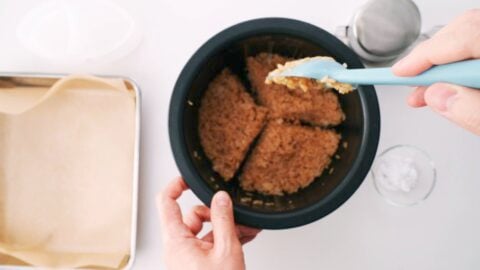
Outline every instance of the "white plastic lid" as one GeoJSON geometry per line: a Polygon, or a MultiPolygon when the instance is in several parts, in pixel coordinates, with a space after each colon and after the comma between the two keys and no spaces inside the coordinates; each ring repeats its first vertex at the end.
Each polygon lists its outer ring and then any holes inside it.
{"type": "Polygon", "coordinates": [[[17,28],[17,36],[24,47],[36,55],[61,64],[75,65],[87,62],[110,62],[126,55],[136,48],[140,40],[141,35],[135,22],[125,9],[120,7],[110,0],[53,0],[42,3],[25,14],[17,28]]]}

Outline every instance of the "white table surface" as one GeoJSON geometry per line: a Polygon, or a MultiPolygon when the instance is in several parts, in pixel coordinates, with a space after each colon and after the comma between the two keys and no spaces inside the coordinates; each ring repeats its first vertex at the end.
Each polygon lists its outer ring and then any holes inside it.
{"type": "MultiPolygon", "coordinates": [[[[376,193],[369,175],[355,194],[339,209],[323,219],[304,227],[280,231],[264,231],[250,244],[245,247],[246,262],[249,269],[446,269],[480,269],[480,209],[480,167],[478,161],[480,138],[465,132],[427,109],[411,109],[403,102],[410,89],[403,87],[376,87],[381,109],[382,123],[379,151],[397,144],[411,144],[421,147],[429,153],[436,164],[438,175],[437,185],[431,196],[423,203],[417,206],[404,208],[389,205],[376,193]]],[[[292,17],[313,23],[329,31],[334,31],[335,27],[347,23],[354,11],[363,1],[346,0],[340,1],[220,1],[153,0],[119,1],[142,26],[143,39],[140,45],[130,54],[114,62],[84,66],[62,66],[34,56],[19,45],[15,37],[15,30],[19,19],[31,6],[41,2],[34,0],[0,0],[0,71],[77,72],[124,75],[134,78],[140,85],[143,95],[141,165],[137,256],[133,270],[165,269],[161,257],[162,248],[154,199],[158,191],[172,178],[178,174],[170,149],[167,128],[167,114],[170,95],[179,72],[193,52],[212,35],[233,24],[249,19],[270,16],[292,17]]],[[[444,24],[461,12],[478,4],[478,0],[448,1],[422,0],[417,2],[422,14],[424,31],[437,24],[444,24]]],[[[186,209],[200,201],[189,191],[181,200],[182,208],[186,209]]]]}

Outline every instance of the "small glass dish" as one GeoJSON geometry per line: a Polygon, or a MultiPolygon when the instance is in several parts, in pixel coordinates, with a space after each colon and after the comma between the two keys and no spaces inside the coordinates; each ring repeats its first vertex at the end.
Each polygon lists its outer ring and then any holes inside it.
{"type": "Polygon", "coordinates": [[[371,170],[375,187],[379,194],[388,202],[397,206],[410,206],[418,204],[428,198],[434,188],[436,180],[436,170],[433,162],[427,154],[422,150],[414,146],[408,145],[397,145],[387,149],[376,158],[371,170]]]}

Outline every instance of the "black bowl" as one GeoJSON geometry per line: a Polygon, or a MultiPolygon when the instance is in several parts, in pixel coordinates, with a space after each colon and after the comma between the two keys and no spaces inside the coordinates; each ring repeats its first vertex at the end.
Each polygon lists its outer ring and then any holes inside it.
{"type": "Polygon", "coordinates": [[[226,190],[233,199],[236,222],[254,227],[273,229],[289,228],[306,224],[322,218],[339,207],[353,194],[368,173],[376,152],[380,129],[380,116],[377,98],[373,86],[363,86],[351,94],[339,96],[347,120],[336,129],[342,134],[342,143],[347,142],[348,148],[340,147],[337,153],[341,158],[332,160],[331,170],[325,172],[306,188],[292,195],[278,196],[267,196],[256,193],[245,192],[239,187],[237,177],[227,183],[214,171],[200,144],[198,132],[198,111],[201,98],[209,83],[226,65],[242,78],[247,86],[245,66],[245,58],[261,52],[272,52],[287,56],[298,58],[310,56],[327,55],[334,57],[339,63],[345,63],[351,68],[362,68],[363,66],[356,54],[334,36],[316,26],[295,20],[280,18],[265,18],[240,23],[221,32],[210,39],[192,56],[182,71],[176,83],[171,99],[169,115],[169,132],[171,144],[176,163],[185,180],[192,190],[208,206],[213,195],[218,190],[226,190]]]}

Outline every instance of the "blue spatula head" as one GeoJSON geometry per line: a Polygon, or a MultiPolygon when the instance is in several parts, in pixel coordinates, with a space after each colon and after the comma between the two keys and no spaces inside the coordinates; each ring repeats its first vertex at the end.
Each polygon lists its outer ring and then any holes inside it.
{"type": "Polygon", "coordinates": [[[285,65],[278,69],[278,73],[273,72],[269,75],[275,76],[292,77],[302,77],[314,79],[319,80],[327,76],[331,78],[335,79],[336,72],[341,71],[347,68],[341,64],[337,62],[331,57],[316,57],[306,58],[289,62],[288,61],[285,65]]]}
{"type": "Polygon", "coordinates": [[[336,75],[346,69],[347,67],[337,62],[332,57],[325,57],[319,56],[317,57],[306,58],[288,62],[284,66],[280,65],[277,69],[269,73],[267,79],[267,83],[270,82],[289,86],[303,85],[300,83],[302,79],[313,80],[320,84],[322,84],[329,88],[333,88],[343,94],[346,93],[351,92],[353,89],[352,85],[336,81],[336,75]]]}

